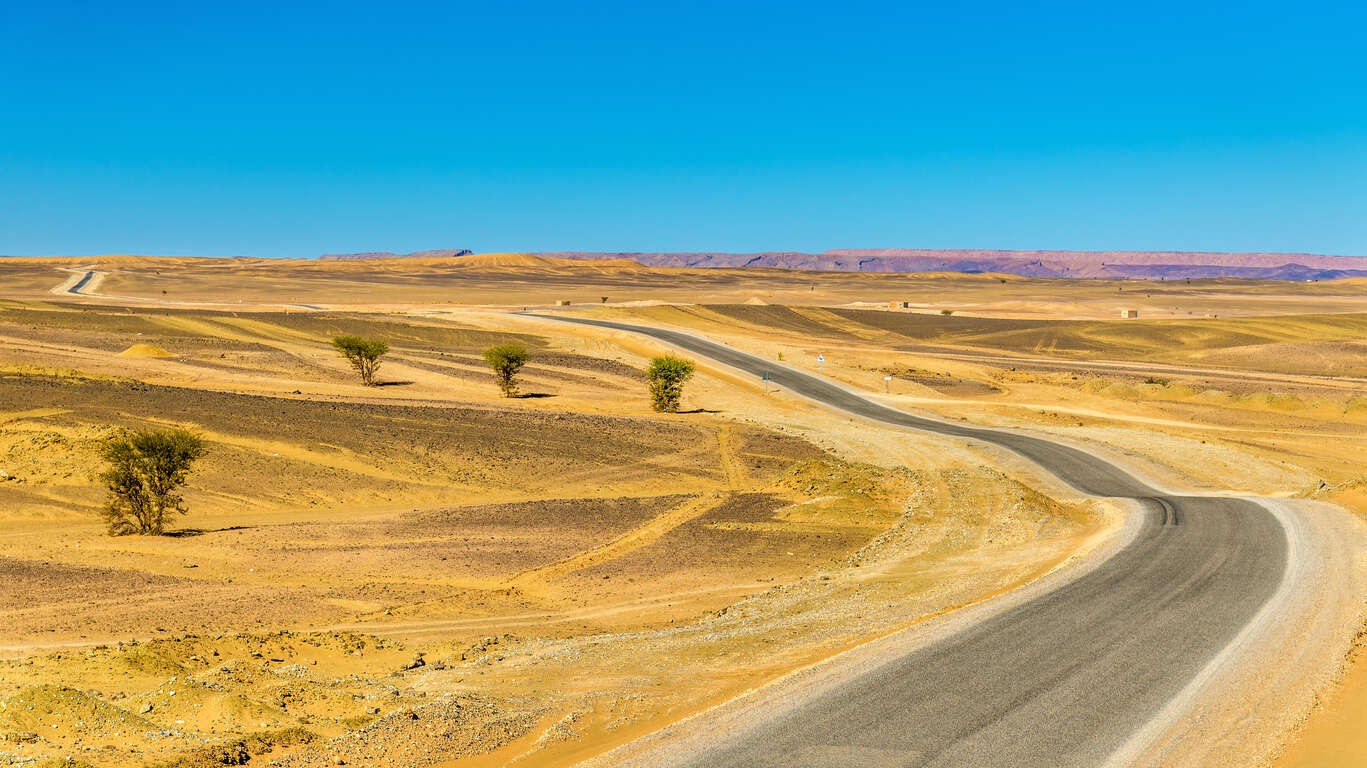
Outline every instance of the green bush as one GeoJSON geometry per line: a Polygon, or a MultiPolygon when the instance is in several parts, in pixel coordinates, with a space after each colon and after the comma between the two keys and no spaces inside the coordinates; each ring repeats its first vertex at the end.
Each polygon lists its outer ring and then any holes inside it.
{"type": "Polygon", "coordinates": [[[372,387],[375,383],[375,374],[380,364],[380,358],[390,350],[386,341],[379,339],[368,339],[353,335],[344,335],[334,338],[332,344],[348,361],[357,371],[365,385],[372,387]]]}
{"type": "Polygon", "coordinates": [[[684,384],[693,376],[695,365],[690,361],[669,355],[652,359],[647,374],[653,409],[660,412],[678,412],[684,384]]]}
{"type": "Polygon", "coordinates": [[[518,344],[501,344],[486,349],[483,354],[483,359],[494,370],[498,384],[505,397],[513,397],[517,392],[517,374],[529,358],[526,348],[518,344]]]}
{"type": "Polygon", "coordinates": [[[110,466],[99,476],[109,492],[103,511],[111,535],[161,535],[164,531],[167,519],[172,514],[187,512],[179,492],[194,461],[205,454],[201,437],[179,428],[159,431],[121,433],[108,438],[102,449],[102,457],[110,466]]]}

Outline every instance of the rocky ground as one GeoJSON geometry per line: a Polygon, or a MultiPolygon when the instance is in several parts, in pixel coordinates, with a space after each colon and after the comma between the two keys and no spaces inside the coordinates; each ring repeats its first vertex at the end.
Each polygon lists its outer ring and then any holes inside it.
{"type": "MultiPolygon", "coordinates": [[[[506,633],[466,641],[398,642],[369,635],[335,632],[281,632],[247,635],[187,635],[152,641],[111,644],[0,663],[0,729],[11,761],[65,756],[99,765],[132,765],[161,761],[206,766],[249,757],[253,763],[288,765],[434,765],[472,754],[555,762],[577,753],[590,735],[596,748],[618,742],[865,638],[1040,573],[1069,554],[1108,514],[1104,509],[1060,504],[990,469],[914,472],[818,460],[797,465],[777,479],[772,492],[786,494],[789,503],[697,518],[703,529],[732,530],[734,525],[842,525],[852,516],[876,518],[884,531],[859,548],[794,581],[765,576],[750,582],[749,595],[701,616],[642,631],[554,635],[506,633]]],[[[650,548],[678,556],[678,547],[660,538],[636,561],[624,557],[612,575],[640,574],[657,561],[650,548]]],[[[565,579],[598,579],[604,565],[565,579]]]]}

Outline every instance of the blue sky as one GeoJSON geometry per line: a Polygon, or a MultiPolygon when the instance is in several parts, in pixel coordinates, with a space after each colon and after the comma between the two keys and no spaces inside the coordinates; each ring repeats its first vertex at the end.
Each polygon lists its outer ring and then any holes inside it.
{"type": "Polygon", "coordinates": [[[743,3],[377,3],[261,4],[0,2],[0,255],[124,253],[183,255],[313,256],[325,252],[467,247],[477,250],[820,250],[843,247],[938,247],[1299,251],[1367,255],[1367,15],[1363,4],[1203,3],[743,3]]]}

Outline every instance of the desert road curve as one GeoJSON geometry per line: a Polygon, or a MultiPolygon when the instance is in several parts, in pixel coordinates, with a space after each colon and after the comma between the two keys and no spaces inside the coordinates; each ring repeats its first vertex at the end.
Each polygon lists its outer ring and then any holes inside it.
{"type": "Polygon", "coordinates": [[[84,287],[94,278],[95,271],[85,271],[77,282],[67,289],[69,294],[80,295],[84,287]]]}
{"type": "Polygon", "coordinates": [[[1038,597],[786,707],[776,707],[755,727],[725,734],[672,764],[715,768],[774,767],[970,766],[977,768],[1101,766],[1222,652],[1277,591],[1288,563],[1289,539],[1277,517],[1257,503],[1235,498],[1164,495],[1114,465],[1083,451],[1036,437],[921,418],[874,402],[822,379],[684,332],[583,318],[554,317],[559,320],[643,334],[758,377],[767,372],[778,387],[857,416],[904,427],[995,444],[1018,453],[1088,495],[1135,498],[1145,512],[1139,532],[1131,542],[1094,569],[1038,597]]]}

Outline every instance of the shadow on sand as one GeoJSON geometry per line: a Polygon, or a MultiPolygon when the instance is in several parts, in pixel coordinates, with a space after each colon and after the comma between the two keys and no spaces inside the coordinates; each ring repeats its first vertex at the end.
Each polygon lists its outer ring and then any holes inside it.
{"type": "Polygon", "coordinates": [[[162,535],[166,537],[176,538],[191,537],[212,533],[242,530],[250,530],[257,526],[230,526],[221,528],[213,529],[187,528],[164,532],[162,535]]]}

